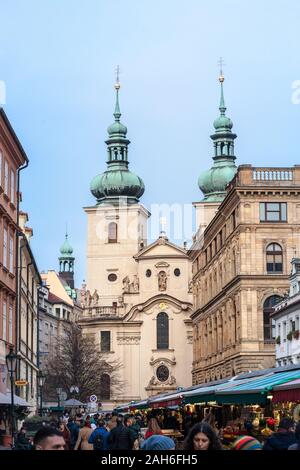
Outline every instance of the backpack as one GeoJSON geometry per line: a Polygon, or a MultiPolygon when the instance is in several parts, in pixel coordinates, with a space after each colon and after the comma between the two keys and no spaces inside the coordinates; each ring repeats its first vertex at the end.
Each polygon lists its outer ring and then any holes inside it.
{"type": "Polygon", "coordinates": [[[104,439],[102,433],[100,433],[98,432],[95,437],[93,444],[94,450],[103,450],[104,446],[104,439]]]}

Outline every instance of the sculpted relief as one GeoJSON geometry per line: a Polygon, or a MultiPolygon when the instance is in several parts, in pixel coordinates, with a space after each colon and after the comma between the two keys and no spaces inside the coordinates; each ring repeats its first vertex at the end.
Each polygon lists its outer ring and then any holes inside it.
{"type": "Polygon", "coordinates": [[[133,275],[132,281],[128,274],[123,280],[123,293],[132,293],[139,292],[139,279],[137,275],[133,275]]]}

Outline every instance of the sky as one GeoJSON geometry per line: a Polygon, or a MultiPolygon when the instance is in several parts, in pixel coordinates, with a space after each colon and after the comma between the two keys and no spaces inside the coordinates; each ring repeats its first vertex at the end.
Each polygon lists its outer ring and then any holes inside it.
{"type": "Polygon", "coordinates": [[[94,175],[105,171],[107,127],[113,122],[115,69],[119,63],[121,88],[120,93],[121,121],[128,127],[130,169],[142,177],[146,188],[141,203],[151,209],[153,204],[188,204],[203,198],[196,182],[200,173],[211,166],[213,121],[218,115],[219,94],[218,63],[220,55],[224,60],[224,90],[228,116],[233,120],[233,130],[238,136],[235,142],[237,164],[250,164],[258,166],[291,166],[299,163],[300,91],[300,2],[296,0],[216,0],[209,2],[202,0],[85,0],[13,0],[9,2],[0,0],[0,82],[6,91],[4,109],[30,160],[29,167],[22,172],[21,189],[23,195],[22,210],[28,212],[34,234],[31,245],[40,270],[58,269],[59,248],[63,242],[66,224],[76,260],[76,281],[79,286],[85,277],[86,230],[87,222],[83,207],[93,205],[95,201],[88,188],[94,175]]]}

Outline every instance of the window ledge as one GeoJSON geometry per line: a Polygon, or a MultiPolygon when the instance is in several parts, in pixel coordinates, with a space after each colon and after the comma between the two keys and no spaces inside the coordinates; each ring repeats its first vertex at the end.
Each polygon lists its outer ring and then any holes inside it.
{"type": "Polygon", "coordinates": [[[283,223],[281,224],[285,224],[289,221],[282,221],[284,220],[278,221],[274,221],[260,220],[260,223],[273,224],[278,224],[283,223]]]}
{"type": "Polygon", "coordinates": [[[15,278],[15,274],[11,272],[8,273],[8,274],[11,279],[14,279],[15,278]]]}
{"type": "Polygon", "coordinates": [[[164,351],[162,352],[169,352],[167,351],[172,352],[176,351],[173,349],[165,348],[163,349],[152,349],[152,352],[160,352],[164,351]]]}
{"type": "Polygon", "coordinates": [[[100,349],[100,353],[105,354],[113,354],[116,352],[111,350],[109,351],[101,351],[100,349]]]}

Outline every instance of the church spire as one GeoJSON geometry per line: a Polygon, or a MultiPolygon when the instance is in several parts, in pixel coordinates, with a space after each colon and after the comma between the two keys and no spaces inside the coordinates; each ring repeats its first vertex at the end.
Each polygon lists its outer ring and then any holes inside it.
{"type": "Polygon", "coordinates": [[[234,162],[236,158],[234,154],[234,141],[237,136],[232,131],[233,124],[230,118],[226,116],[226,110],[223,85],[225,79],[223,73],[222,67],[224,64],[222,59],[220,59],[220,73],[218,79],[220,86],[220,102],[219,107],[220,115],[214,122],[215,133],[211,135],[214,145],[214,155],[213,157],[214,163],[211,169],[201,174],[198,180],[199,187],[204,194],[204,200],[213,202],[216,201],[222,201],[226,193],[226,187],[236,173],[236,167],[234,162]]]}
{"type": "Polygon", "coordinates": [[[115,86],[114,85],[116,92],[116,101],[114,114],[115,120],[117,122],[121,121],[120,120],[121,114],[119,104],[119,91],[120,87],[119,76],[119,66],[117,66],[117,74],[115,86]]]}
{"type": "Polygon", "coordinates": [[[128,169],[129,164],[128,157],[128,146],[130,142],[127,137],[127,127],[120,122],[121,115],[119,101],[119,92],[120,88],[119,75],[120,70],[118,65],[117,72],[116,82],[114,86],[116,94],[116,98],[114,114],[115,122],[108,127],[108,138],[106,141],[108,158],[107,159],[107,170],[101,175],[97,175],[92,181],[90,187],[92,193],[96,198],[98,204],[107,203],[119,204],[120,198],[127,198],[127,203],[137,203],[144,192],[144,184],[142,180],[128,169]]]}
{"type": "Polygon", "coordinates": [[[59,274],[67,283],[74,290],[74,263],[75,259],[73,255],[73,249],[68,240],[67,227],[66,229],[65,240],[63,244],[60,249],[59,265],[60,269],[59,270],[59,274]]]}

